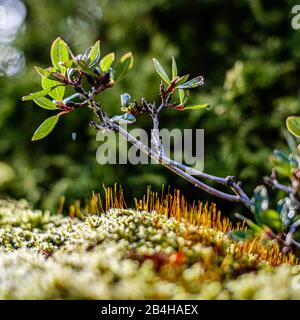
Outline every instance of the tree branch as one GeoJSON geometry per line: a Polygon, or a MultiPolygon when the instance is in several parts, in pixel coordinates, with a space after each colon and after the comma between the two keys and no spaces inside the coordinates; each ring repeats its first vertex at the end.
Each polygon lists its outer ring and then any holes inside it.
{"type": "Polygon", "coordinates": [[[165,157],[158,154],[145,145],[130,134],[120,126],[112,121],[108,118],[106,122],[109,126],[97,125],[96,123],[95,127],[101,131],[105,127],[119,133],[122,136],[129,142],[135,146],[141,151],[152,158],[156,161],[183,178],[188,181],[192,183],[197,187],[213,195],[223,199],[237,203],[242,202],[246,207],[250,208],[250,199],[249,201],[239,195],[234,195],[226,193],[209,186],[202,182],[198,180],[189,174],[180,169],[175,166],[171,165],[169,159],[165,157]]]}

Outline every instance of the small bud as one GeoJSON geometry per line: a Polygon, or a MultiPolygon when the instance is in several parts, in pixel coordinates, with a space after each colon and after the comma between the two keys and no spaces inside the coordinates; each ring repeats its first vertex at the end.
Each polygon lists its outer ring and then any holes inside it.
{"type": "Polygon", "coordinates": [[[181,111],[185,109],[185,106],[183,105],[178,105],[173,108],[180,111],[181,111]]]}
{"type": "Polygon", "coordinates": [[[59,101],[55,100],[56,101],[53,101],[59,109],[64,110],[68,107],[66,105],[63,101],[59,101]]]}
{"type": "Polygon", "coordinates": [[[122,107],[126,107],[129,106],[131,98],[131,96],[127,93],[125,93],[121,95],[121,103],[122,107]]]}
{"type": "Polygon", "coordinates": [[[49,77],[50,79],[55,80],[60,82],[65,83],[66,79],[61,73],[57,72],[52,72],[50,76],[49,77]]]}
{"type": "Polygon", "coordinates": [[[67,79],[72,81],[78,72],[73,68],[68,68],[66,72],[66,75],[67,79]]]}
{"type": "Polygon", "coordinates": [[[100,74],[100,70],[99,67],[97,67],[94,69],[94,73],[99,76],[100,76],[101,72],[100,74]]]}
{"type": "Polygon", "coordinates": [[[109,73],[108,71],[104,73],[101,80],[102,84],[103,84],[107,86],[109,84],[110,80],[110,71],[109,73]]]}
{"type": "Polygon", "coordinates": [[[113,79],[112,81],[111,79],[108,84],[107,83],[106,87],[109,88],[113,87],[114,83],[113,79]]]}
{"type": "Polygon", "coordinates": [[[89,84],[94,85],[95,85],[95,83],[94,79],[91,75],[87,74],[85,75],[87,80],[89,83],[89,84]]]}

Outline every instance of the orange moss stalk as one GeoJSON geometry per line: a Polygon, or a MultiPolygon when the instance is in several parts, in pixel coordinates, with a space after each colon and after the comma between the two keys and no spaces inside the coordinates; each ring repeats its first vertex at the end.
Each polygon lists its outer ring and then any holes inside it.
{"type": "MultiPolygon", "coordinates": [[[[186,226],[185,238],[190,240],[194,243],[199,243],[210,246],[213,245],[215,250],[226,256],[226,250],[232,255],[234,259],[239,259],[244,255],[252,255],[255,259],[256,263],[266,262],[273,266],[277,266],[284,263],[293,265],[299,263],[299,259],[292,253],[283,253],[279,245],[276,241],[267,241],[259,237],[254,238],[237,242],[230,239],[229,232],[240,230],[246,230],[247,226],[243,223],[238,222],[235,226],[227,217],[222,216],[214,203],[204,203],[200,201],[188,202],[183,194],[179,190],[175,190],[172,194],[168,188],[166,194],[163,187],[161,193],[153,192],[149,186],[145,195],[140,199],[134,198],[135,209],[139,211],[146,211],[150,213],[154,211],[166,217],[175,219],[186,226]]],[[[124,198],[124,193],[122,187],[115,185],[113,188],[104,186],[105,196],[105,200],[103,201],[100,193],[94,193],[82,210],[79,200],[70,206],[69,213],[71,217],[77,217],[81,219],[85,216],[91,214],[99,215],[111,209],[126,209],[127,205],[124,198]]]]}

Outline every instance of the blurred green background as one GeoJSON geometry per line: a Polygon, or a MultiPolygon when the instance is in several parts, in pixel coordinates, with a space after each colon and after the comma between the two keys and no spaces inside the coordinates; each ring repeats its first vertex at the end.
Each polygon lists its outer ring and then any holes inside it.
{"type": "MultiPolygon", "coordinates": [[[[300,31],[291,28],[292,8],[298,1],[277,1],[241,0],[231,1],[209,0],[146,0],[89,0],[85,1],[75,0],[54,1],[48,0],[28,0],[23,2],[27,11],[24,23],[20,23],[16,37],[6,38],[3,30],[0,36],[0,194],[19,198],[24,197],[39,208],[54,208],[60,196],[65,195],[69,201],[88,198],[93,190],[101,190],[102,183],[110,185],[116,182],[125,187],[128,198],[143,194],[148,184],[159,191],[162,184],[180,187],[192,199],[213,199],[159,166],[106,165],[101,167],[96,161],[96,150],[99,145],[95,138],[95,131],[86,125],[93,115],[84,110],[64,118],[53,133],[44,140],[32,143],[30,139],[35,129],[51,112],[37,107],[31,102],[21,102],[21,97],[30,92],[40,90],[39,77],[33,69],[34,65],[46,66],[50,64],[49,50],[53,40],[60,35],[67,41],[76,53],[100,39],[103,53],[115,51],[118,57],[128,51],[132,51],[135,59],[134,69],[112,90],[108,90],[100,99],[105,109],[112,115],[120,112],[120,94],[127,91],[135,98],[157,99],[159,81],[152,64],[152,57],[158,57],[164,66],[171,66],[171,56],[175,55],[180,74],[203,75],[206,80],[206,85],[193,93],[192,102],[212,104],[211,110],[178,113],[174,111],[166,112],[162,117],[161,123],[168,128],[205,128],[205,172],[223,176],[235,174],[244,181],[245,189],[249,192],[261,182],[262,176],[271,173],[268,158],[274,148],[286,149],[284,136],[285,118],[289,115],[299,113],[300,40],[300,31]],[[72,141],[72,132],[77,132],[77,139],[72,141]]],[[[238,210],[232,205],[218,200],[220,208],[226,211],[238,210]]],[[[142,118],[140,125],[149,128],[151,123],[142,118]]],[[[20,12],[24,15],[24,8],[20,12]]]]}

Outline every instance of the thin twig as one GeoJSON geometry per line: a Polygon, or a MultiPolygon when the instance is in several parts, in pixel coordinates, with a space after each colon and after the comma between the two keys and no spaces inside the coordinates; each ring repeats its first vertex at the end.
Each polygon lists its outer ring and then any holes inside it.
{"type": "Polygon", "coordinates": [[[286,186],[280,183],[279,183],[277,179],[274,179],[270,177],[264,177],[264,182],[269,185],[288,194],[292,193],[292,188],[290,186],[286,186]]]}
{"type": "Polygon", "coordinates": [[[298,248],[300,248],[300,244],[294,240],[292,239],[294,238],[292,238],[294,234],[300,226],[300,219],[298,220],[291,225],[289,231],[286,236],[285,243],[288,246],[290,246],[292,242],[295,246],[295,241],[298,245],[298,248]]]}
{"type": "Polygon", "coordinates": [[[169,170],[171,167],[176,174],[178,169],[180,173],[184,172],[186,175],[185,179],[191,177],[194,179],[189,178],[188,180],[192,183],[198,180],[192,177],[194,174],[195,175],[201,178],[207,179],[211,181],[216,182],[220,184],[225,185],[231,189],[238,197],[240,202],[241,202],[249,209],[251,209],[251,200],[246,194],[241,187],[241,182],[236,182],[235,177],[231,176],[225,177],[227,178],[222,178],[207,174],[186,166],[185,165],[170,159],[166,157],[163,146],[160,139],[159,134],[159,113],[169,106],[169,102],[170,102],[172,98],[173,86],[175,84],[171,83],[165,92],[163,83],[161,83],[160,88],[161,103],[157,110],[153,110],[152,120],[153,122],[152,140],[156,149],[159,152],[160,156],[164,162],[170,164],[169,170]]]}
{"type": "Polygon", "coordinates": [[[223,192],[205,184],[187,173],[176,167],[164,161],[165,159],[138,140],[130,134],[120,126],[116,124],[111,122],[110,127],[115,131],[122,135],[128,141],[134,145],[140,150],[152,158],[180,176],[193,184],[203,190],[218,197],[234,202],[243,202],[246,207],[250,208],[251,205],[249,200],[243,198],[238,195],[234,195],[223,192]]]}

